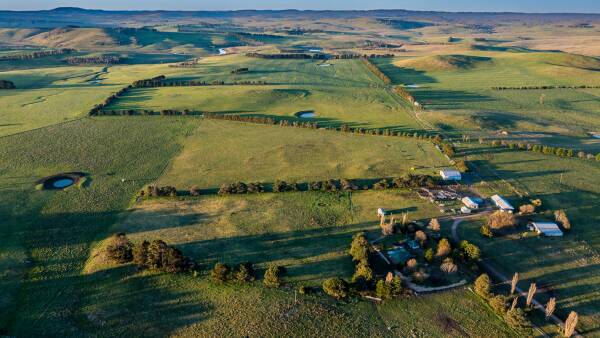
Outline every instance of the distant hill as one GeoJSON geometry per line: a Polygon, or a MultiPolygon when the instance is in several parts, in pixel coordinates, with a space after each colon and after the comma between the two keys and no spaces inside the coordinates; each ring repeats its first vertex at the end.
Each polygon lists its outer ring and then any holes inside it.
{"type": "Polygon", "coordinates": [[[97,26],[150,25],[176,21],[183,22],[193,20],[211,18],[234,18],[245,17],[296,18],[347,18],[370,17],[386,20],[395,19],[403,19],[409,22],[423,20],[434,22],[449,22],[458,21],[490,24],[495,21],[525,21],[534,23],[577,20],[586,23],[593,22],[600,23],[600,14],[537,14],[515,13],[461,13],[399,10],[340,11],[261,10],[221,11],[112,11],[84,9],[75,7],[60,7],[52,10],[32,11],[0,11],[0,27],[32,27],[36,28],[63,27],[68,25],[97,26]]]}

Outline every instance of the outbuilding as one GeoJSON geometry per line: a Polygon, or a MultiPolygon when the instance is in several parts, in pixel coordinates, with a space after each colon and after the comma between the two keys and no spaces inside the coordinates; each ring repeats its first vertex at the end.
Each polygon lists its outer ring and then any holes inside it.
{"type": "Polygon", "coordinates": [[[443,180],[450,181],[459,181],[462,179],[461,174],[459,171],[451,169],[442,169],[444,170],[440,170],[440,176],[441,176],[443,180]]]}
{"type": "Polygon", "coordinates": [[[377,211],[377,215],[380,217],[386,216],[387,215],[387,211],[383,208],[378,208],[377,211]]]}
{"type": "Polygon", "coordinates": [[[478,209],[481,202],[478,199],[470,197],[465,197],[461,199],[461,200],[464,205],[470,209],[478,209]]]}
{"type": "Polygon", "coordinates": [[[514,207],[507,201],[502,197],[501,196],[496,194],[496,195],[491,196],[491,199],[494,203],[501,211],[510,212],[512,213],[514,211],[514,207]]]}
{"type": "Polygon", "coordinates": [[[557,224],[552,222],[531,222],[529,225],[530,230],[535,231],[539,234],[543,234],[544,236],[553,237],[558,237],[563,236],[563,232],[562,232],[557,224]]]}

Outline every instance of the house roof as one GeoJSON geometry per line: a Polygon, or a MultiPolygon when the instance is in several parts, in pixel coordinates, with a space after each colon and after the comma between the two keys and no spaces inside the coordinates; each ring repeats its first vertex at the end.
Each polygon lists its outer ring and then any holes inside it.
{"type": "Polygon", "coordinates": [[[514,208],[510,203],[500,196],[498,195],[493,195],[491,198],[497,206],[504,210],[514,210],[514,208]]]}
{"type": "Polygon", "coordinates": [[[564,234],[563,233],[560,229],[556,223],[548,222],[532,222],[532,224],[538,232],[542,233],[546,236],[561,236],[564,234]]]}
{"type": "Polygon", "coordinates": [[[441,170],[440,171],[440,175],[445,178],[455,178],[453,177],[459,178],[461,177],[461,173],[459,171],[452,169],[443,169],[441,170]]]}

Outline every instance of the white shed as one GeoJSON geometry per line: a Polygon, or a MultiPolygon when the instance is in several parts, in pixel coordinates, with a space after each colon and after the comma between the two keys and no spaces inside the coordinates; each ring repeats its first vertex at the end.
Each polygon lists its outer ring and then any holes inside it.
{"type": "Polygon", "coordinates": [[[478,209],[479,207],[479,203],[476,202],[473,198],[469,197],[465,197],[460,201],[467,207],[471,209],[478,209]]]}
{"type": "Polygon", "coordinates": [[[543,234],[544,236],[553,237],[558,237],[563,236],[563,232],[560,229],[556,223],[548,222],[534,222],[530,223],[530,228],[535,231],[539,234],[543,234]]]}
{"type": "Polygon", "coordinates": [[[443,179],[447,181],[458,181],[462,179],[461,174],[459,171],[451,169],[442,169],[444,170],[440,170],[440,175],[442,178],[443,179]]]}
{"type": "Polygon", "coordinates": [[[507,201],[502,197],[496,194],[496,195],[491,196],[491,199],[495,204],[501,211],[512,212],[514,211],[514,207],[507,201]]]}

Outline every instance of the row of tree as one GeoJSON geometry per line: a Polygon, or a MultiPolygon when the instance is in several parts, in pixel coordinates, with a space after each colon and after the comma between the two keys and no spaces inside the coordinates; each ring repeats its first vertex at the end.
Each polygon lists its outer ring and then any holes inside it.
{"type": "Polygon", "coordinates": [[[257,81],[252,80],[240,81],[227,82],[219,80],[209,81],[211,82],[203,81],[197,81],[193,80],[187,81],[171,81],[167,82],[160,80],[162,81],[149,81],[142,83],[138,85],[134,84],[134,87],[143,88],[168,87],[177,87],[200,86],[222,86],[245,85],[268,85],[268,82],[259,80],[257,81]]]}
{"type": "MultiPolygon", "coordinates": [[[[236,281],[242,283],[254,281],[256,278],[256,272],[252,264],[248,262],[239,264],[235,269],[231,269],[228,265],[218,262],[211,271],[210,275],[212,280],[218,283],[221,283],[229,281],[236,281]]],[[[284,267],[275,265],[269,265],[264,273],[263,284],[268,287],[279,287],[282,283],[281,277],[285,274],[286,270],[284,267]]]]}
{"type": "Polygon", "coordinates": [[[537,90],[558,89],[595,89],[600,88],[600,86],[590,85],[544,85],[542,86],[526,86],[504,87],[492,87],[492,90],[537,90]]]}
{"type": "Polygon", "coordinates": [[[367,58],[365,57],[366,58],[361,58],[362,61],[369,70],[379,78],[387,85],[391,84],[392,82],[390,78],[384,73],[374,64],[367,58]]]}
{"type": "Polygon", "coordinates": [[[121,89],[115,93],[106,98],[103,102],[94,106],[88,113],[91,116],[102,115],[106,114],[105,113],[104,109],[115,101],[121,96],[128,92],[132,87],[132,85],[128,85],[128,86],[121,89]]]}
{"type": "Polygon", "coordinates": [[[561,157],[576,158],[592,160],[595,159],[600,162],[600,153],[596,154],[596,155],[582,151],[577,152],[573,149],[558,147],[549,146],[537,144],[523,143],[517,143],[511,142],[504,140],[494,140],[490,143],[492,147],[505,147],[512,150],[517,150],[530,151],[548,155],[553,155],[561,157]]]}
{"type": "Polygon", "coordinates": [[[394,92],[413,105],[416,101],[416,100],[412,94],[402,86],[394,86],[393,91],[394,89],[394,92]]]}
{"type": "Polygon", "coordinates": [[[100,55],[96,56],[92,56],[70,57],[65,59],[65,62],[72,65],[81,65],[86,64],[84,65],[91,64],[95,65],[98,64],[104,64],[108,65],[113,64],[117,64],[121,63],[124,59],[118,56],[112,55],[100,55]]]}
{"type": "Polygon", "coordinates": [[[68,54],[73,52],[76,50],[67,48],[63,48],[61,49],[49,50],[35,51],[23,53],[3,55],[0,56],[0,61],[10,61],[27,60],[45,57],[49,56],[58,55],[68,54]]]}
{"type": "Polygon", "coordinates": [[[246,56],[250,57],[266,59],[315,59],[319,60],[336,59],[361,59],[382,58],[386,58],[393,57],[393,54],[337,54],[333,55],[320,53],[288,53],[270,54],[266,54],[253,52],[251,53],[247,53],[246,56]]]}
{"type": "Polygon", "coordinates": [[[0,89],[15,89],[16,87],[12,81],[4,80],[0,80],[0,89]]]}

